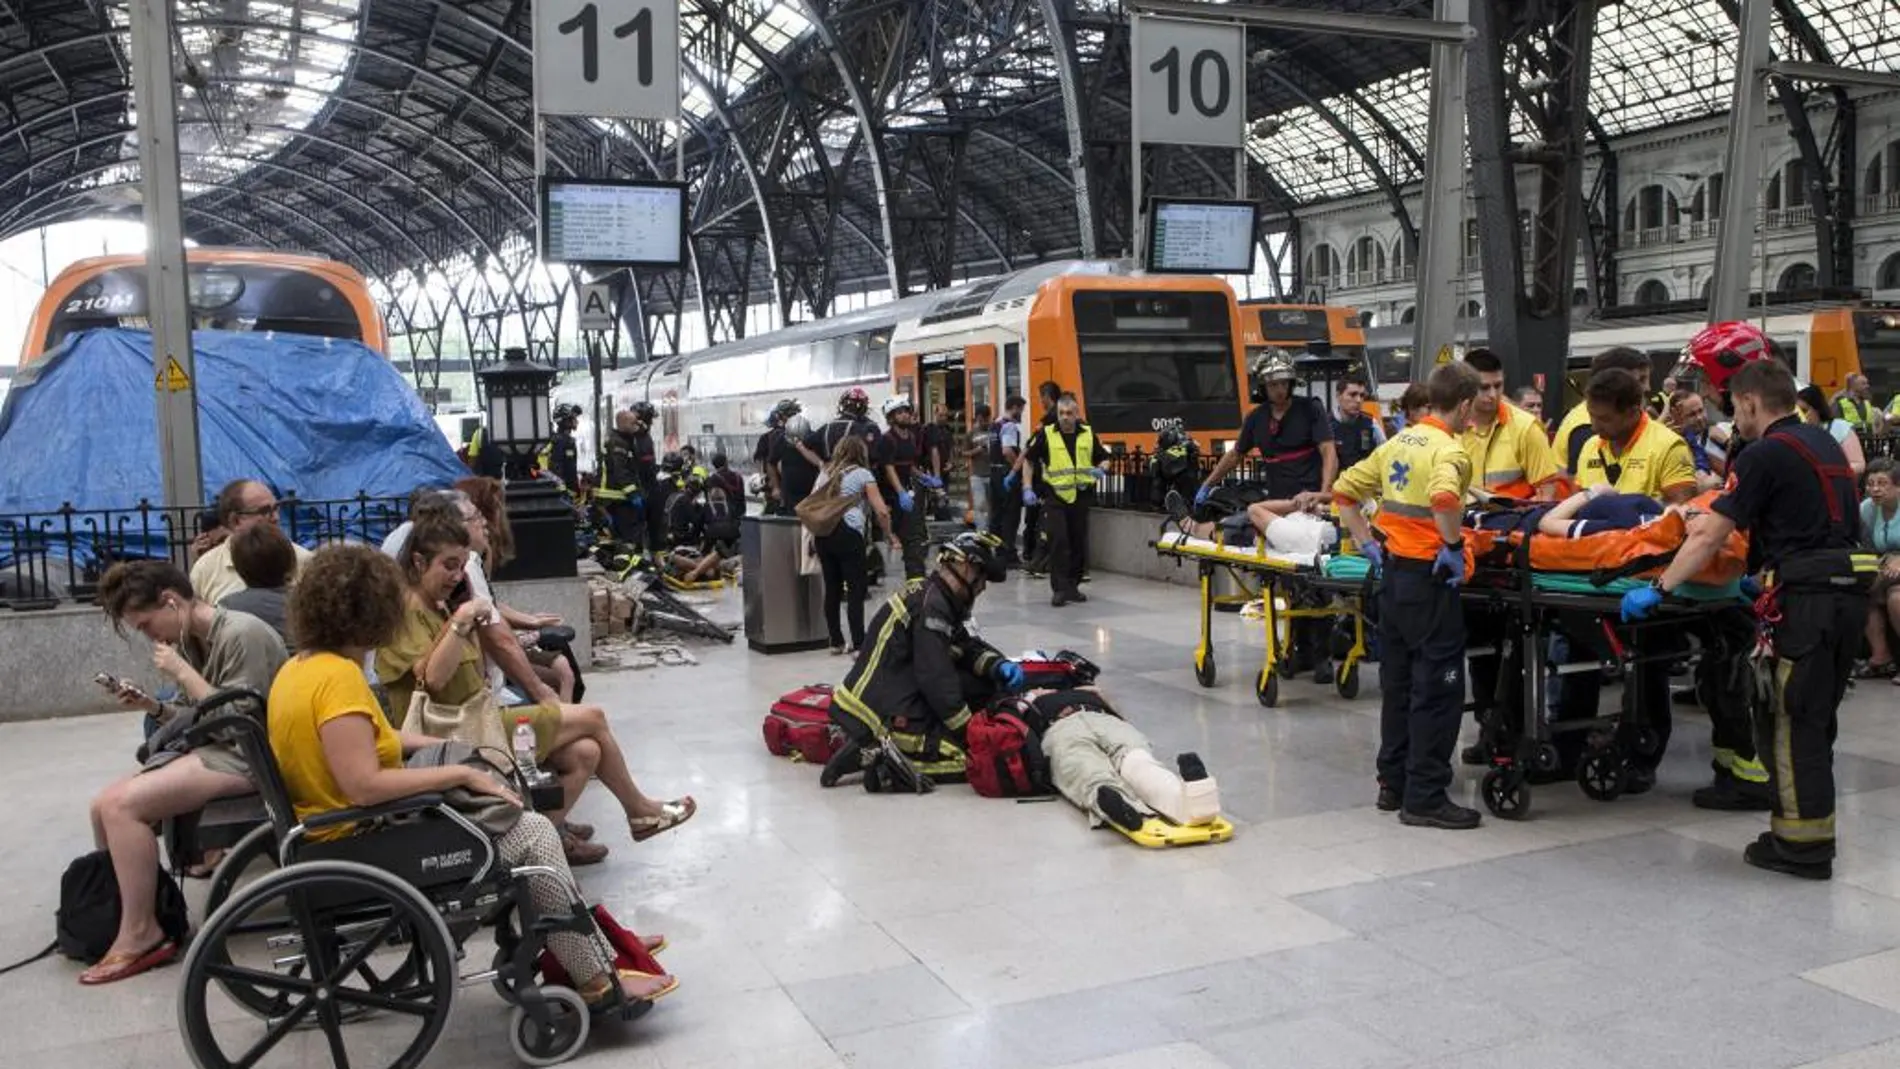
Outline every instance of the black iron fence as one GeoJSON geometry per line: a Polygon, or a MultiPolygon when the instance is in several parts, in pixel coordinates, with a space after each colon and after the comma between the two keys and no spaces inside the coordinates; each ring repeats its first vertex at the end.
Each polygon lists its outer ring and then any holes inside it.
{"type": "MultiPolygon", "coordinates": [[[[139,559],[167,559],[188,570],[192,563],[194,540],[217,524],[209,509],[169,507],[144,501],[125,509],[80,510],[68,505],[52,512],[0,515],[0,607],[19,609],[47,608],[66,600],[90,601],[100,577],[114,562],[139,559]]],[[[279,523],[293,541],[306,547],[335,542],[353,541],[378,544],[407,517],[407,499],[360,494],[351,499],[305,500],[286,494],[281,500],[279,523]]]]}
{"type": "Polygon", "coordinates": [[[1864,455],[1870,460],[1879,457],[1900,459],[1900,434],[1876,435],[1860,434],[1864,455]]]}
{"type": "MultiPolygon", "coordinates": [[[[1113,454],[1103,466],[1109,474],[1097,490],[1097,507],[1160,513],[1167,489],[1178,489],[1191,501],[1194,490],[1212,471],[1219,459],[1218,455],[1199,455],[1193,458],[1187,472],[1158,471],[1153,455],[1137,450],[1113,454]]],[[[1228,478],[1233,481],[1265,482],[1267,465],[1256,455],[1250,454],[1239,461],[1228,478]]]]}

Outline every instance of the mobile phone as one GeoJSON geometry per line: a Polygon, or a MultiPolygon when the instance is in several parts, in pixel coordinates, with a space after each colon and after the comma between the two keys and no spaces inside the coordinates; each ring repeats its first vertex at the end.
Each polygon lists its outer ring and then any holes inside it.
{"type": "Polygon", "coordinates": [[[145,695],[137,686],[107,673],[102,672],[95,675],[94,682],[117,696],[125,696],[137,699],[145,699],[145,695]]]}

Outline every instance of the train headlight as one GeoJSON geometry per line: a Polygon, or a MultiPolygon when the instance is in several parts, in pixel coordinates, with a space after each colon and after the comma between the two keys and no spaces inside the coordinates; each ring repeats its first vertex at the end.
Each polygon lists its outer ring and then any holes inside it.
{"type": "Polygon", "coordinates": [[[190,273],[188,281],[189,304],[195,309],[206,311],[223,308],[237,301],[244,291],[244,280],[238,275],[222,272],[207,272],[190,273]]]}

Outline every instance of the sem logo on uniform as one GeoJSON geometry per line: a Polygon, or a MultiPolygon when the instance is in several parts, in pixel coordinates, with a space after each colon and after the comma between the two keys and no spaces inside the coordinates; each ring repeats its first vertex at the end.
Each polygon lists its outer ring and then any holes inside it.
{"type": "Polygon", "coordinates": [[[1409,484],[1410,465],[1404,462],[1395,460],[1391,466],[1389,480],[1394,487],[1400,490],[1406,489],[1409,484]]]}

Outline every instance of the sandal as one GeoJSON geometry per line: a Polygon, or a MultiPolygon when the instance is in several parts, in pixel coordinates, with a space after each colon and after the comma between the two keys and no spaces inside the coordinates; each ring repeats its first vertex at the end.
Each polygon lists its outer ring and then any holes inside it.
{"type": "Polygon", "coordinates": [[[187,877],[197,879],[207,879],[213,875],[226,854],[225,850],[221,848],[215,848],[204,852],[196,863],[187,867],[184,872],[187,877]]]}
{"type": "Polygon", "coordinates": [[[685,798],[662,803],[660,815],[629,818],[629,824],[632,840],[637,844],[689,821],[696,812],[696,801],[690,796],[685,798]]]}
{"type": "Polygon", "coordinates": [[[123,980],[169,963],[177,956],[180,947],[172,938],[166,937],[152,947],[140,953],[121,952],[107,955],[79,975],[78,982],[86,986],[96,986],[123,980]]]}
{"type": "Polygon", "coordinates": [[[657,955],[668,947],[668,942],[665,935],[641,937],[642,946],[649,955],[657,955]]]}
{"type": "Polygon", "coordinates": [[[628,969],[616,969],[613,975],[603,974],[578,991],[585,1003],[591,1007],[601,1006],[612,994],[616,983],[623,978],[636,978],[667,981],[657,990],[640,996],[627,995],[628,1002],[651,1005],[678,990],[679,984],[678,978],[664,974],[654,974],[628,969]]]}
{"type": "Polygon", "coordinates": [[[1879,663],[1869,662],[1856,667],[1852,673],[1852,679],[1875,679],[1895,677],[1900,671],[1900,664],[1893,661],[1879,663]]]}
{"type": "Polygon", "coordinates": [[[664,981],[659,989],[637,997],[629,996],[630,1000],[651,1004],[661,1000],[676,991],[680,985],[678,978],[667,974],[655,974],[629,969],[617,969],[618,978],[629,979],[639,979],[664,981]]]}

